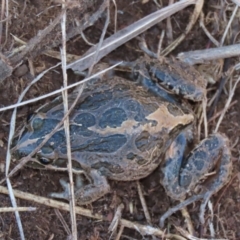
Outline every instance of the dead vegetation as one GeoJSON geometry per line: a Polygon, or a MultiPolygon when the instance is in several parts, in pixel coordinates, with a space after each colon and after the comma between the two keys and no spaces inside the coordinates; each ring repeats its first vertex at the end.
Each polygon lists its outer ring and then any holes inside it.
{"type": "Polygon", "coordinates": [[[0,207],[2,221],[0,235],[4,239],[66,239],[66,237],[73,239],[194,239],[209,238],[240,239],[239,227],[239,151],[238,146],[240,109],[238,105],[239,59],[239,1],[206,1],[200,0],[166,1],[116,1],[104,0],[48,1],[18,2],[6,0],[2,2],[0,29],[0,35],[2,54],[0,68],[5,70],[0,76],[1,86],[1,135],[1,194],[0,207]],[[26,121],[30,106],[34,111],[51,97],[62,93],[65,105],[65,114],[63,119],[45,140],[45,143],[60,125],[64,125],[67,138],[69,140],[68,117],[75,104],[68,106],[67,99],[68,89],[78,86],[78,97],[84,85],[84,81],[79,82],[69,71],[79,72],[87,69],[90,77],[93,66],[105,56],[105,61],[135,60],[143,54],[143,49],[154,57],[174,56],[190,64],[201,64],[196,67],[210,82],[206,99],[198,112],[198,137],[201,138],[219,130],[227,135],[231,142],[232,159],[234,166],[232,179],[208,204],[205,210],[205,222],[201,225],[198,219],[199,211],[199,202],[182,210],[182,216],[178,213],[170,217],[166,227],[159,229],[159,219],[168,209],[176,204],[164,195],[164,191],[153,174],[142,181],[129,183],[110,183],[113,191],[102,199],[85,208],[75,207],[74,198],[70,199],[70,205],[41,197],[57,188],[58,180],[68,172],[71,192],[73,196],[73,170],[71,164],[70,141],[68,141],[69,169],[62,169],[64,173],[27,169],[23,167],[44,144],[44,142],[19,164],[13,163],[10,169],[10,141],[15,131],[15,121],[18,130],[21,122],[26,121]],[[36,211],[32,212],[32,206],[37,207],[36,211]],[[66,212],[70,209],[70,215],[66,212]],[[62,211],[53,210],[57,208],[62,211]]]}

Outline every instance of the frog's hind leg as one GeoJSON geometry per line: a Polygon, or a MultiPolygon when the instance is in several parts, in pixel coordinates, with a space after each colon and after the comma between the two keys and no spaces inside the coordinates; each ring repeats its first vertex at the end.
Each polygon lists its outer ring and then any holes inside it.
{"type": "MultiPolygon", "coordinates": [[[[83,205],[91,203],[102,197],[110,191],[110,187],[106,178],[106,177],[100,175],[97,170],[91,170],[89,174],[90,179],[91,177],[92,183],[84,185],[80,178],[77,181],[74,192],[77,205],[83,205]]],[[[50,197],[63,199],[68,200],[69,200],[69,189],[68,185],[65,180],[60,180],[60,182],[64,190],[64,192],[60,193],[52,193],[51,192],[50,197]]]]}
{"type": "MultiPolygon", "coordinates": [[[[200,199],[203,199],[200,209],[200,219],[201,223],[204,223],[204,213],[206,205],[208,201],[212,195],[220,190],[230,179],[232,168],[231,155],[229,147],[229,142],[227,138],[221,134],[217,133],[211,135],[207,138],[201,141],[197,147],[192,151],[186,161],[185,165],[181,167],[178,185],[174,189],[178,189],[180,194],[180,198],[183,196],[182,193],[184,193],[184,189],[186,189],[185,193],[195,187],[201,178],[206,174],[213,170],[217,164],[216,173],[212,178],[207,184],[201,191],[199,195],[195,195],[181,203],[177,206],[172,209],[170,209],[160,218],[161,225],[163,225],[164,220],[172,214],[180,209],[185,206],[191,203],[200,199]]],[[[169,184],[168,189],[171,194],[169,195],[176,199],[178,196],[170,191],[170,177],[168,183],[169,184]]],[[[178,148],[175,148],[174,157],[177,153],[176,149],[178,148]]]]}
{"type": "Polygon", "coordinates": [[[204,141],[205,146],[210,150],[208,151],[214,151],[214,154],[218,153],[217,166],[217,172],[215,176],[214,175],[214,180],[210,182],[207,186],[207,188],[203,190],[204,195],[202,204],[201,204],[199,217],[202,224],[204,223],[204,213],[206,205],[212,195],[219,191],[220,189],[230,181],[232,170],[231,151],[230,153],[229,141],[226,137],[220,134],[214,134],[209,137],[209,141],[204,141]],[[210,148],[212,147],[214,148],[215,145],[215,150],[210,148]]]}

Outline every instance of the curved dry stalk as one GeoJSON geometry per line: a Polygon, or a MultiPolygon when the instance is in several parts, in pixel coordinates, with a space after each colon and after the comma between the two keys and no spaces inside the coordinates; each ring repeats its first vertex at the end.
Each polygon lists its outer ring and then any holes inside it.
{"type": "Polygon", "coordinates": [[[229,29],[233,20],[236,15],[238,8],[239,8],[238,5],[236,5],[234,11],[232,13],[230,20],[229,20],[226,28],[223,35],[221,40],[220,42],[220,46],[222,46],[224,42],[229,29]]]}
{"type": "Polygon", "coordinates": [[[220,46],[220,44],[210,33],[207,29],[204,23],[204,14],[202,11],[200,14],[200,26],[203,30],[207,36],[216,47],[220,46]]]}

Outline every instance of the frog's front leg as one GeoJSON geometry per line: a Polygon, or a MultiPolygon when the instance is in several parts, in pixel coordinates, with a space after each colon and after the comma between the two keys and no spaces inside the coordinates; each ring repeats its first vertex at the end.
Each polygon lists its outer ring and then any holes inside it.
{"type": "MultiPolygon", "coordinates": [[[[167,89],[171,92],[178,95],[182,96],[187,99],[195,101],[200,101],[204,99],[206,92],[206,86],[207,82],[196,69],[189,65],[185,63],[178,61],[174,59],[170,59],[162,58],[161,61],[152,59],[142,58],[137,60],[135,64],[132,68],[133,73],[138,80],[146,87],[159,95],[163,95],[161,89],[158,85],[162,86],[167,89]],[[150,82],[146,80],[154,81],[154,83],[149,85],[150,82]]],[[[167,94],[164,98],[172,102],[171,95],[167,94]]]]}
{"type": "MultiPolygon", "coordinates": [[[[100,175],[98,171],[96,170],[90,170],[89,175],[90,179],[91,177],[92,183],[85,185],[81,184],[83,183],[78,183],[76,184],[74,192],[77,205],[83,205],[91,203],[102,197],[110,191],[110,187],[106,178],[106,177],[100,175]]],[[[68,185],[65,181],[61,180],[60,182],[63,188],[64,188],[64,192],[60,193],[52,193],[51,192],[50,197],[63,199],[68,200],[69,200],[69,192],[68,185]]]]}
{"type": "Polygon", "coordinates": [[[229,180],[231,175],[232,169],[231,155],[229,147],[228,139],[224,136],[218,133],[210,135],[209,137],[201,141],[185,160],[183,160],[184,151],[186,144],[185,135],[182,132],[171,145],[166,154],[166,162],[162,170],[162,178],[161,182],[167,193],[170,197],[178,200],[183,199],[187,193],[195,188],[199,181],[204,178],[206,174],[213,170],[217,171],[207,183],[201,190],[200,196],[204,199],[200,209],[200,221],[204,223],[204,210],[207,202],[211,196],[222,188],[229,180]]]}

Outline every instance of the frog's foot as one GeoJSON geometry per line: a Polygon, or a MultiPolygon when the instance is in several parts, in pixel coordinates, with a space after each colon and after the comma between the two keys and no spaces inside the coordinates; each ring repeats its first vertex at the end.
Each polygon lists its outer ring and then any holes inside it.
{"type": "MultiPolygon", "coordinates": [[[[98,170],[92,170],[89,175],[93,182],[84,186],[82,179],[80,178],[77,179],[76,186],[74,192],[77,205],[83,205],[91,203],[95,201],[103,196],[110,191],[110,187],[105,177],[100,175],[97,171],[98,170]]],[[[51,192],[50,197],[62,199],[69,200],[70,193],[69,192],[69,184],[65,181],[61,179],[60,182],[64,190],[62,193],[52,193],[51,192]]]]}

